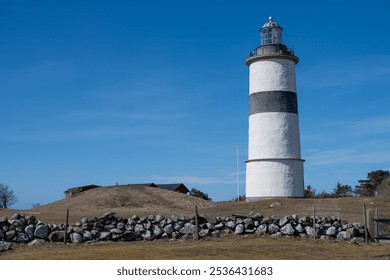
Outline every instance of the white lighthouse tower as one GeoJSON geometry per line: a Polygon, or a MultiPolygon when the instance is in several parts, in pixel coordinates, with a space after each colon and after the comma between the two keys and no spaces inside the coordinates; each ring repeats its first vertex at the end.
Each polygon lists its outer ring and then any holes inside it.
{"type": "Polygon", "coordinates": [[[282,44],[282,28],[270,17],[268,22],[260,29],[261,41],[260,46],[250,53],[250,57],[246,61],[250,71],[249,102],[249,135],[248,158],[246,162],[246,195],[247,201],[273,197],[303,197],[304,191],[303,161],[301,158],[296,87],[295,66],[299,60],[292,50],[282,44]]]}

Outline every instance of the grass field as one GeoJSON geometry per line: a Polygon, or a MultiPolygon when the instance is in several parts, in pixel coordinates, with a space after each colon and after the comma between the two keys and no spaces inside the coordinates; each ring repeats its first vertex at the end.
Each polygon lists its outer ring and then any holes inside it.
{"type": "MultiPolygon", "coordinates": [[[[48,260],[61,259],[86,260],[103,259],[111,260],[132,259],[196,259],[200,260],[211,259],[270,259],[283,260],[302,259],[306,260],[325,259],[337,260],[346,259],[354,260],[359,259],[363,260],[390,259],[390,244],[353,244],[343,241],[337,241],[290,238],[273,239],[269,237],[254,237],[233,236],[221,238],[207,238],[199,241],[195,240],[173,240],[141,241],[125,243],[96,243],[87,245],[57,244],[49,243],[34,247],[23,245],[16,245],[12,250],[0,253],[0,259],[48,260]]],[[[390,201],[376,198],[299,199],[272,199],[255,202],[209,202],[177,193],[152,188],[140,189],[132,189],[114,188],[106,189],[102,188],[85,192],[75,197],[70,197],[47,205],[32,209],[24,210],[0,209],[0,217],[9,217],[16,212],[32,215],[47,223],[64,223],[66,208],[70,209],[70,223],[74,223],[83,217],[100,216],[106,212],[111,211],[125,218],[135,215],[144,215],[162,213],[166,215],[175,214],[179,216],[194,214],[194,205],[198,206],[200,215],[212,217],[239,214],[259,213],[265,216],[271,215],[278,217],[294,214],[301,216],[311,216],[314,205],[316,208],[316,215],[321,217],[330,216],[338,216],[350,222],[363,222],[362,207],[364,203],[367,209],[373,210],[379,206],[382,217],[390,218],[390,201]],[[280,206],[276,208],[269,207],[275,201],[279,202],[280,206]]]]}
{"type": "Polygon", "coordinates": [[[384,244],[351,244],[347,242],[290,238],[275,239],[269,238],[254,238],[234,237],[232,238],[223,238],[202,240],[172,241],[166,240],[123,243],[100,243],[88,245],[77,245],[49,244],[33,247],[22,245],[11,251],[0,253],[0,259],[18,260],[166,260],[228,260],[240,259],[294,260],[320,260],[324,259],[335,260],[379,260],[390,259],[390,245],[384,244]]]}

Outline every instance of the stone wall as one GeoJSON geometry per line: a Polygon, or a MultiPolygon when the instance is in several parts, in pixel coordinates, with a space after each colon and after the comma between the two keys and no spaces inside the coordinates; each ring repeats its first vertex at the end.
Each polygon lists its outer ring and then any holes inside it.
{"type": "MultiPolygon", "coordinates": [[[[198,222],[199,226],[198,230],[200,238],[211,237],[217,237],[229,235],[264,235],[278,238],[286,236],[305,238],[316,236],[321,239],[328,239],[351,240],[355,242],[363,242],[364,228],[360,223],[350,223],[337,217],[315,217],[315,229],[313,225],[313,217],[299,217],[295,214],[279,218],[271,216],[265,217],[259,214],[253,214],[248,216],[234,215],[230,217],[199,217],[198,222]]],[[[129,218],[118,217],[115,213],[109,212],[100,217],[87,217],[67,227],[67,242],[76,243],[87,243],[103,241],[132,241],[162,239],[189,239],[196,237],[195,217],[180,217],[173,215],[166,217],[161,214],[139,217],[135,215],[129,218]]],[[[0,251],[8,250],[14,243],[22,243],[32,245],[48,242],[63,242],[65,235],[65,225],[47,224],[39,220],[35,216],[29,215],[14,214],[11,218],[0,218],[0,251]]]]}

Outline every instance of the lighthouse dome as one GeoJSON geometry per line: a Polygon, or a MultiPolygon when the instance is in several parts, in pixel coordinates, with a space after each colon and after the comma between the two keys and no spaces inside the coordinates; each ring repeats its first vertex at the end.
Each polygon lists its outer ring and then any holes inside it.
{"type": "Polygon", "coordinates": [[[262,28],[269,28],[274,27],[282,29],[277,23],[273,21],[273,17],[271,16],[270,15],[269,20],[268,22],[264,24],[262,28]]]}
{"type": "Polygon", "coordinates": [[[260,30],[261,39],[261,45],[278,44],[276,45],[282,44],[282,31],[283,29],[275,22],[274,22],[272,17],[269,17],[269,21],[265,24],[263,26],[260,30]]]}

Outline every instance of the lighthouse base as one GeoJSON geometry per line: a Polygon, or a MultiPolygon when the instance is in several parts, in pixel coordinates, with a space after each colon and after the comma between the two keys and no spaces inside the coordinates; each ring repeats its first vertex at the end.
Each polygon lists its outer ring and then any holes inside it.
{"type": "Polygon", "coordinates": [[[300,198],[304,196],[304,191],[303,160],[299,159],[264,159],[260,160],[247,160],[246,181],[246,195],[247,201],[259,200],[274,197],[293,197],[300,198]]]}

